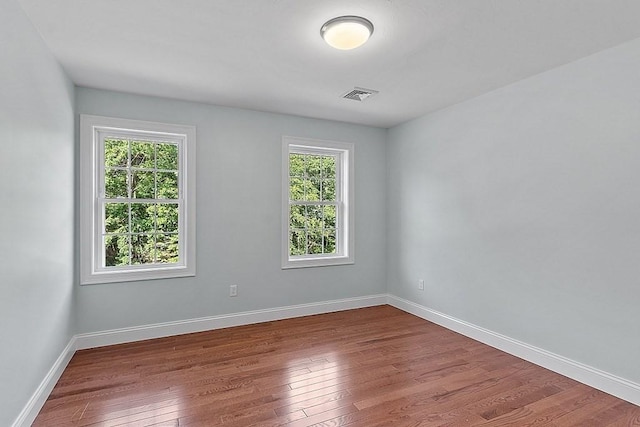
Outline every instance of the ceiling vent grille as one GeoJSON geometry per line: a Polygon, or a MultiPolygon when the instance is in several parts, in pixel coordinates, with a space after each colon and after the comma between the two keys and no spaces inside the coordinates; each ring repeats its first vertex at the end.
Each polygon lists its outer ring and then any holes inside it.
{"type": "Polygon", "coordinates": [[[378,93],[378,91],[374,90],[357,87],[354,87],[354,89],[342,95],[342,98],[349,99],[360,102],[364,101],[378,93]]]}

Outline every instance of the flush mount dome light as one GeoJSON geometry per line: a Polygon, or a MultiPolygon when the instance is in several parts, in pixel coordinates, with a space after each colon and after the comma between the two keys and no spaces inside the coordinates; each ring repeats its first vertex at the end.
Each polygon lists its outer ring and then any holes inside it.
{"type": "Polygon", "coordinates": [[[336,49],[344,50],[348,50],[356,48],[364,44],[369,38],[373,32],[373,24],[368,20],[364,18],[356,16],[341,16],[327,21],[321,28],[320,33],[325,42],[336,49]]]}

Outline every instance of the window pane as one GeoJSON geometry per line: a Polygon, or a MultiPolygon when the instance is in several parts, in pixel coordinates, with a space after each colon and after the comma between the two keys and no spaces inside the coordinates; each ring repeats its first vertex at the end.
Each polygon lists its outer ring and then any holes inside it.
{"type": "Polygon", "coordinates": [[[154,172],[146,171],[132,171],[131,198],[150,199],[154,198],[154,188],[155,184],[154,179],[154,172]]]}
{"type": "Polygon", "coordinates": [[[304,228],[305,224],[305,206],[301,205],[290,205],[289,219],[290,227],[293,228],[304,228]]]}
{"type": "Polygon", "coordinates": [[[127,203],[107,203],[104,207],[104,224],[106,233],[124,233],[128,232],[129,214],[128,210],[129,208],[127,203]]]}
{"type": "Polygon", "coordinates": [[[124,198],[128,197],[127,174],[127,170],[120,170],[108,169],[105,173],[105,194],[106,198],[118,198],[122,197],[124,198]]]}
{"type": "Polygon", "coordinates": [[[128,151],[129,143],[127,140],[115,139],[105,139],[105,148],[105,165],[113,167],[126,167],[128,164],[128,151]]]}
{"type": "Polygon", "coordinates": [[[306,232],[302,229],[292,229],[290,233],[289,240],[289,253],[291,256],[300,255],[306,255],[306,232]]]}
{"type": "Polygon", "coordinates": [[[322,176],[325,178],[335,178],[336,174],[336,160],[335,156],[323,156],[322,161],[322,176]]]}
{"type": "Polygon", "coordinates": [[[138,264],[150,264],[154,262],[155,244],[153,235],[146,235],[131,235],[131,264],[135,265],[138,264]]]}
{"type": "Polygon", "coordinates": [[[310,178],[321,179],[322,160],[322,156],[316,155],[305,155],[305,162],[306,176],[310,178]]]}
{"type": "Polygon", "coordinates": [[[306,229],[323,229],[323,206],[306,206],[307,210],[306,211],[306,229]]]}
{"type": "MultiPolygon", "coordinates": [[[[165,124],[81,114],[79,118],[79,158],[84,159],[79,178],[79,249],[79,283],[86,284],[120,282],[176,277],[187,277],[195,275],[196,248],[194,240],[196,224],[186,212],[195,213],[196,152],[195,145],[197,134],[196,126],[165,124]],[[158,225],[158,206],[162,209],[158,225]]],[[[284,155],[288,156],[286,146],[282,146],[284,155]]]]}
{"type": "Polygon", "coordinates": [[[323,235],[322,230],[309,230],[307,234],[307,254],[322,254],[323,247],[322,240],[323,235]]]}
{"type": "Polygon", "coordinates": [[[323,253],[328,254],[336,254],[336,230],[324,230],[323,235],[323,253]]]}
{"type": "Polygon", "coordinates": [[[304,200],[304,180],[300,178],[290,178],[290,200],[296,200],[294,201],[304,200]]]}
{"type": "Polygon", "coordinates": [[[107,267],[125,265],[129,265],[129,235],[104,235],[105,259],[105,266],[107,267]]]}
{"type": "Polygon", "coordinates": [[[179,256],[178,234],[155,234],[156,244],[156,263],[177,263],[179,260],[179,256]]]}
{"type": "Polygon", "coordinates": [[[177,199],[179,190],[178,189],[178,177],[176,173],[172,172],[158,172],[157,175],[158,183],[157,181],[158,198],[165,199],[177,199]]]}
{"type": "Polygon", "coordinates": [[[179,215],[178,212],[178,204],[156,204],[157,214],[157,231],[166,232],[177,232],[178,230],[179,215]]]}
{"type": "Polygon", "coordinates": [[[335,188],[335,180],[332,180],[326,179],[322,181],[322,200],[325,201],[335,201],[336,199],[335,188]]]}
{"type": "Polygon", "coordinates": [[[147,232],[151,232],[155,230],[155,205],[146,203],[131,203],[131,232],[136,233],[147,232]]]}
{"type": "Polygon", "coordinates": [[[350,238],[353,225],[352,195],[350,191],[353,178],[353,143],[314,141],[290,137],[283,137],[284,150],[282,158],[284,162],[289,162],[289,169],[282,178],[283,186],[289,186],[289,197],[287,201],[287,192],[283,194],[282,206],[288,216],[285,220],[281,245],[283,246],[282,269],[293,268],[349,264],[353,263],[353,243],[350,238]],[[290,255],[286,256],[287,248],[290,255]]]}
{"type": "Polygon", "coordinates": [[[304,155],[298,154],[289,154],[289,171],[290,176],[300,177],[304,177],[304,155]]]}
{"type": "Polygon", "coordinates": [[[323,206],[324,220],[324,227],[334,229],[336,226],[336,207],[332,205],[328,206],[323,206]]]}
{"type": "Polygon", "coordinates": [[[131,141],[131,168],[148,168],[150,169],[155,167],[155,144],[151,142],[131,141]]]}
{"type": "Polygon", "coordinates": [[[303,182],[305,193],[305,201],[320,201],[320,191],[321,181],[316,179],[305,179],[303,182]]]}
{"type": "Polygon", "coordinates": [[[157,168],[160,169],[178,170],[178,147],[174,144],[160,143],[156,145],[157,155],[157,168]]]}

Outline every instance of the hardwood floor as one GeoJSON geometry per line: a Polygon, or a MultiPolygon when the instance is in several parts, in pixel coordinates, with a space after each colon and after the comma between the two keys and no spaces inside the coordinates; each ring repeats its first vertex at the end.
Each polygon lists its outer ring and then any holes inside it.
{"type": "Polygon", "coordinates": [[[640,426],[640,407],[621,400],[388,306],[367,308],[225,329],[80,351],[73,358],[35,421],[34,426],[281,426],[463,426],[640,426]]]}

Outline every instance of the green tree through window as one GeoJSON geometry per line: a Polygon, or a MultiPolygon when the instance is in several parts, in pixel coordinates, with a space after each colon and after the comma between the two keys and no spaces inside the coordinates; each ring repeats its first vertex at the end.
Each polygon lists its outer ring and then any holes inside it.
{"type": "Polygon", "coordinates": [[[289,213],[289,256],[324,254],[335,254],[337,233],[336,224],[337,207],[336,190],[336,156],[298,153],[289,153],[289,170],[290,174],[289,183],[290,198],[289,213]]]}
{"type": "Polygon", "coordinates": [[[109,267],[152,264],[173,264],[179,261],[179,207],[178,203],[179,193],[179,152],[176,144],[168,142],[107,138],[104,142],[104,201],[103,208],[104,230],[103,234],[104,256],[104,266],[109,267]]]}

